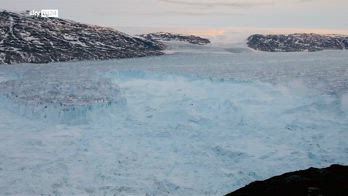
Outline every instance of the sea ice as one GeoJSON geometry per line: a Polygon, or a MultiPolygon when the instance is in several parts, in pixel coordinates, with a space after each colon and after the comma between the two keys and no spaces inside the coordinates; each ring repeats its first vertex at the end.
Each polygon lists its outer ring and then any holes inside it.
{"type": "Polygon", "coordinates": [[[0,101],[0,194],[15,195],[223,195],[256,180],[260,180],[289,171],[312,167],[323,167],[334,163],[348,164],[348,131],[347,96],[348,82],[345,76],[348,71],[348,61],[346,53],[340,52],[277,54],[253,53],[227,53],[224,49],[222,53],[180,53],[159,57],[96,62],[84,62],[41,65],[21,65],[1,66],[0,101]],[[89,107],[85,114],[78,113],[64,118],[56,115],[62,110],[89,107]],[[73,123],[67,119],[79,119],[79,115],[83,120],[73,123]],[[45,118],[34,114],[46,114],[45,118]],[[53,109],[44,111],[45,106],[53,109]]]}

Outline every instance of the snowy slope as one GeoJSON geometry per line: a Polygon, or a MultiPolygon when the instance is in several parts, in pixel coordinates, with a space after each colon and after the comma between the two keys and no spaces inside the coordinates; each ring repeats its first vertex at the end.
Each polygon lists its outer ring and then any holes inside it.
{"type": "Polygon", "coordinates": [[[163,32],[159,32],[157,33],[153,33],[138,35],[141,37],[145,38],[149,40],[160,41],[177,41],[191,43],[189,44],[205,45],[210,43],[210,40],[208,39],[197,36],[191,35],[187,35],[171,33],[163,32]]]}
{"type": "Polygon", "coordinates": [[[76,60],[95,60],[100,59],[123,58],[149,56],[162,54],[163,45],[159,42],[146,40],[139,38],[130,36],[112,29],[97,26],[93,26],[56,18],[45,18],[29,16],[6,11],[0,12],[0,64],[27,63],[43,63],[76,60]]]}
{"type": "Polygon", "coordinates": [[[308,34],[303,33],[303,34],[278,35],[262,35],[258,34],[252,35],[248,38],[248,43],[247,41],[248,46],[254,49],[263,51],[274,52],[284,52],[307,51],[335,50],[348,49],[348,36],[338,35],[330,35],[308,34]]]}

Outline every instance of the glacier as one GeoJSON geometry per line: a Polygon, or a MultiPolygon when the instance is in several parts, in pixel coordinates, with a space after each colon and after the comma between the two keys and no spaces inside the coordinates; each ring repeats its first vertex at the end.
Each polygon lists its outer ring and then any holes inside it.
{"type": "Polygon", "coordinates": [[[174,51],[165,56],[131,59],[41,64],[0,65],[0,194],[6,195],[223,195],[256,180],[260,180],[286,172],[311,167],[325,167],[332,164],[348,164],[348,51],[325,51],[314,53],[268,53],[212,46],[204,47],[175,46],[174,51]]]}

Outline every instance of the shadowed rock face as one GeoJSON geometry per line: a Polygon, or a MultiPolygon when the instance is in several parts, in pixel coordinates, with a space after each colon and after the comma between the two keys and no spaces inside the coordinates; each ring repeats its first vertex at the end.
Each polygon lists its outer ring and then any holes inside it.
{"type": "Polygon", "coordinates": [[[0,12],[0,64],[25,63],[43,63],[64,61],[77,60],[96,60],[116,58],[125,58],[140,57],[164,54],[160,51],[164,48],[162,43],[154,41],[147,40],[130,36],[112,29],[102,27],[83,24],[72,21],[55,18],[45,18],[30,16],[4,11],[0,12]]]}
{"type": "Polygon", "coordinates": [[[187,42],[193,44],[201,45],[205,45],[210,43],[210,40],[196,36],[192,35],[185,35],[169,33],[160,32],[158,33],[143,34],[138,36],[145,38],[149,40],[160,41],[178,41],[187,42]]]}
{"type": "Polygon", "coordinates": [[[251,48],[262,51],[273,52],[290,52],[309,51],[314,52],[312,51],[331,50],[337,50],[348,49],[348,36],[336,35],[330,35],[308,34],[301,34],[279,35],[264,35],[256,34],[250,36],[247,41],[247,45],[251,48]]]}
{"type": "Polygon", "coordinates": [[[318,195],[327,196],[341,196],[348,195],[348,166],[334,165],[323,169],[310,168],[306,170],[299,171],[287,173],[279,176],[273,177],[267,180],[263,181],[257,181],[250,184],[238,190],[226,195],[229,196],[247,196],[254,195],[277,196],[320,196],[318,195]]]}

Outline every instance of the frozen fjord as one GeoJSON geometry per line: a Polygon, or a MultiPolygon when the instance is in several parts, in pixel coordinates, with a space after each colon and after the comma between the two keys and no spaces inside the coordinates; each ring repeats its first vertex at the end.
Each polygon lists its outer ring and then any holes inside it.
{"type": "Polygon", "coordinates": [[[13,65],[0,67],[0,96],[0,194],[28,195],[49,194],[58,195],[85,194],[129,195],[222,195],[253,181],[285,172],[314,166],[321,167],[335,163],[348,164],[348,93],[348,56],[346,51],[329,51],[314,53],[273,53],[251,52],[233,53],[214,48],[179,52],[167,56],[94,62],[83,62],[40,65],[13,65]],[[25,88],[17,87],[22,83],[26,84],[25,88]]]}

